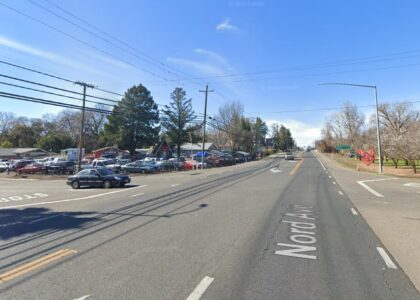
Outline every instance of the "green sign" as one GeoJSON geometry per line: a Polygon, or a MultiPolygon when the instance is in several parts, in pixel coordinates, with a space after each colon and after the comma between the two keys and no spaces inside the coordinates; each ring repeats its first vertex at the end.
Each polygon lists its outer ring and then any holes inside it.
{"type": "Polygon", "coordinates": [[[334,148],[338,151],[343,150],[350,150],[352,149],[350,145],[342,144],[338,145],[334,148]]]}

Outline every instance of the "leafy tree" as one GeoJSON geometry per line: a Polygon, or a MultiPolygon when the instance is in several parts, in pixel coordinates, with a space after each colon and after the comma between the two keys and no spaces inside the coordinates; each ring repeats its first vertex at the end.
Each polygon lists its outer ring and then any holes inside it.
{"type": "Polygon", "coordinates": [[[36,145],[38,147],[51,152],[60,152],[60,150],[68,148],[75,146],[73,140],[67,135],[61,133],[57,133],[53,134],[54,133],[43,136],[39,139],[36,145]]]}
{"type": "Polygon", "coordinates": [[[263,145],[265,141],[265,138],[268,132],[268,128],[265,122],[259,117],[257,117],[254,124],[253,125],[254,138],[257,149],[260,145],[263,145]]]}
{"type": "Polygon", "coordinates": [[[171,100],[170,105],[165,105],[165,109],[163,111],[164,116],[162,119],[161,124],[169,137],[176,146],[178,158],[180,155],[181,149],[181,145],[186,141],[188,141],[189,135],[193,129],[193,127],[188,127],[188,124],[192,122],[196,118],[194,112],[192,108],[191,99],[186,99],[186,92],[182,88],[176,87],[170,96],[171,100]]]}
{"type": "Polygon", "coordinates": [[[282,125],[280,125],[280,126],[276,123],[272,125],[272,137],[274,141],[274,148],[277,150],[283,150],[283,151],[294,148],[296,145],[294,140],[289,129],[282,125]]]}
{"type": "Polygon", "coordinates": [[[13,144],[8,140],[6,139],[2,141],[0,145],[0,148],[12,148],[13,146],[13,144]]]}
{"type": "Polygon", "coordinates": [[[34,131],[30,125],[22,124],[18,124],[11,130],[10,135],[10,140],[12,144],[16,147],[26,148],[31,147],[33,147],[36,142],[35,132],[34,131]]]}
{"type": "Polygon", "coordinates": [[[148,89],[141,84],[128,89],[121,101],[115,106],[112,113],[108,118],[108,122],[104,127],[104,138],[108,145],[117,144],[130,151],[130,155],[134,155],[136,148],[149,146],[156,143],[158,139],[160,129],[159,124],[159,116],[158,107],[148,89]]]}

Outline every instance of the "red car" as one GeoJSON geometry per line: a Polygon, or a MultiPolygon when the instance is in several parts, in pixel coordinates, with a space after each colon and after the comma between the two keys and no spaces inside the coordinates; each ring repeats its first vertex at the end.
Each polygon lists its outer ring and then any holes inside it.
{"type": "Polygon", "coordinates": [[[30,164],[16,170],[17,174],[34,174],[42,171],[43,166],[39,164],[30,164]]]}

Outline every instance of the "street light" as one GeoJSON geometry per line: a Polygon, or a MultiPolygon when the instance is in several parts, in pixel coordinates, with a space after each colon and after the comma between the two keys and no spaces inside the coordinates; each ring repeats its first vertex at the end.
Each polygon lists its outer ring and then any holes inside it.
{"type": "Polygon", "coordinates": [[[379,122],[378,101],[378,96],[377,89],[376,85],[366,85],[360,84],[342,83],[337,82],[333,83],[323,83],[319,85],[334,85],[351,86],[356,87],[369,88],[374,89],[375,96],[376,116],[376,120],[377,140],[378,146],[379,166],[379,174],[383,173],[383,169],[382,162],[381,158],[382,158],[381,144],[381,140],[379,122]]]}

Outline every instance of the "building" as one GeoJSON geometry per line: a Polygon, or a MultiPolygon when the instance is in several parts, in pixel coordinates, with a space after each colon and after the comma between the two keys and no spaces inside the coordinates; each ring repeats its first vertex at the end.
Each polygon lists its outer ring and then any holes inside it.
{"type": "Polygon", "coordinates": [[[113,158],[120,157],[124,157],[129,156],[129,152],[126,150],[119,149],[117,146],[113,146],[109,147],[106,147],[92,151],[93,159],[97,159],[102,157],[113,158]]]}
{"type": "Polygon", "coordinates": [[[0,159],[12,159],[33,158],[37,158],[44,157],[49,155],[49,152],[40,148],[0,148],[0,159]]]}
{"type": "MultiPolygon", "coordinates": [[[[194,156],[197,152],[201,152],[202,150],[202,143],[186,143],[182,145],[181,146],[181,155],[184,156],[189,157],[194,156]]],[[[216,145],[215,147],[214,143],[205,143],[204,146],[204,151],[207,152],[213,150],[217,150],[216,145]]]]}

